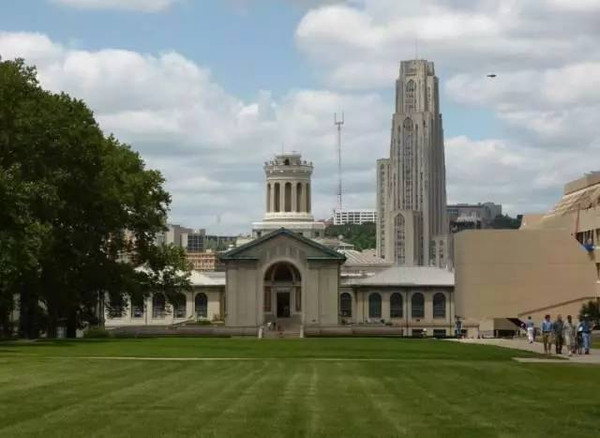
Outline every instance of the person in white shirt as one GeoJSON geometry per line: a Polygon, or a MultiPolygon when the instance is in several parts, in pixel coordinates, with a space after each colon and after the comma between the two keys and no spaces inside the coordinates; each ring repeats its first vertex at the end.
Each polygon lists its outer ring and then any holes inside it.
{"type": "Polygon", "coordinates": [[[534,321],[533,321],[531,316],[529,316],[527,321],[526,323],[526,327],[527,335],[529,343],[533,343],[535,339],[535,326],[534,321]]]}

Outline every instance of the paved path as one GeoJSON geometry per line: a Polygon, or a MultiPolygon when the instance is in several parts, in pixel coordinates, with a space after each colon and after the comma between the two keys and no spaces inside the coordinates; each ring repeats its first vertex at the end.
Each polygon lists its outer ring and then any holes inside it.
{"type": "MultiPolygon", "coordinates": [[[[476,344],[500,346],[500,347],[509,348],[538,353],[544,355],[543,344],[539,342],[535,342],[531,344],[525,339],[465,339],[457,340],[458,342],[476,344]]],[[[553,354],[545,358],[514,358],[520,362],[561,363],[572,363],[595,364],[600,365],[600,350],[596,349],[591,349],[589,355],[574,355],[570,357],[566,354],[558,355],[553,354]]]]}

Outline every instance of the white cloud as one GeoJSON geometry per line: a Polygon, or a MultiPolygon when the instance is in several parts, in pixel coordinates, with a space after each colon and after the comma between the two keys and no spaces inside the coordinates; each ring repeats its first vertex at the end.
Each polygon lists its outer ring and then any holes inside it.
{"type": "Polygon", "coordinates": [[[169,8],[179,0],[50,0],[51,2],[65,6],[83,9],[112,10],[121,10],[136,11],[150,13],[160,12],[169,8]]]}
{"type": "Polygon", "coordinates": [[[419,57],[433,59],[446,75],[473,70],[479,74],[498,69],[520,70],[543,67],[558,67],[567,62],[582,62],[600,57],[598,39],[600,32],[596,15],[592,13],[598,2],[590,0],[579,7],[568,7],[572,2],[557,0],[530,2],[499,0],[481,0],[465,3],[446,0],[424,0],[417,3],[392,0],[361,0],[344,4],[315,8],[305,15],[296,30],[296,44],[309,58],[325,71],[325,78],[331,86],[356,89],[378,87],[389,87],[397,73],[396,61],[413,57],[417,45],[419,57]]]}
{"type": "Polygon", "coordinates": [[[267,90],[258,92],[255,100],[247,102],[227,92],[213,79],[209,70],[172,51],[156,55],[123,50],[72,50],[39,34],[0,33],[0,52],[4,58],[23,57],[29,62],[37,65],[42,86],[55,91],[65,91],[85,101],[94,112],[101,127],[107,132],[114,132],[119,139],[130,143],[140,152],[150,166],[161,170],[167,179],[167,187],[173,195],[172,220],[194,227],[208,227],[211,232],[249,231],[251,222],[260,220],[264,213],[262,164],[282,148],[301,151],[306,159],[314,162],[314,212],[317,217],[328,217],[335,202],[336,158],[333,113],[344,109],[347,123],[344,135],[344,159],[349,179],[348,198],[358,206],[374,206],[374,160],[365,160],[365,154],[383,154],[386,150],[389,115],[379,95],[369,93],[347,94],[321,90],[295,90],[275,101],[267,90]]]}
{"type": "Polygon", "coordinates": [[[501,137],[476,142],[467,135],[446,139],[449,200],[474,202],[488,199],[505,203],[513,213],[538,207],[543,211],[556,200],[564,183],[590,169],[590,157],[597,156],[600,149],[597,128],[600,121],[600,27],[597,20],[600,0],[549,0],[530,2],[511,0],[480,0],[468,2],[449,0],[425,0],[418,2],[402,2],[395,0],[355,0],[336,5],[318,7],[305,14],[295,33],[297,46],[322,73],[323,80],[333,89],[357,90],[392,89],[400,60],[413,58],[418,48],[418,57],[433,60],[442,82],[442,113],[464,107],[476,107],[493,114],[498,121],[501,137]],[[498,73],[495,79],[486,78],[487,73],[498,73]]]}

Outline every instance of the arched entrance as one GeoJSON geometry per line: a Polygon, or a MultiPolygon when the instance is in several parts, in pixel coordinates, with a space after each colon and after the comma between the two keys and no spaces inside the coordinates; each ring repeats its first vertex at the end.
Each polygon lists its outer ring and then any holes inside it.
{"type": "Polygon", "coordinates": [[[264,292],[263,309],[265,321],[271,321],[275,319],[290,318],[298,317],[302,310],[302,303],[301,276],[299,271],[293,264],[286,262],[278,262],[269,267],[265,273],[264,280],[264,292]]]}

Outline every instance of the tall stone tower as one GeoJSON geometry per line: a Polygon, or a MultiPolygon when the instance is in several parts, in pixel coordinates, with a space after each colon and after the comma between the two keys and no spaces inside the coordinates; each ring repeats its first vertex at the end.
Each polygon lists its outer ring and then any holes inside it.
{"type": "Polygon", "coordinates": [[[391,132],[390,158],[377,160],[377,204],[379,219],[377,225],[377,255],[401,265],[436,265],[441,267],[447,264],[448,253],[444,146],[442,120],[439,107],[438,80],[434,72],[434,64],[425,60],[401,61],[400,75],[396,82],[396,99],[391,132]]]}
{"type": "Polygon", "coordinates": [[[267,233],[283,227],[291,230],[309,238],[320,238],[324,236],[325,223],[316,222],[311,212],[311,178],[313,170],[312,163],[302,160],[300,153],[286,153],[275,156],[273,160],[265,163],[264,168],[266,176],[266,212],[262,222],[253,223],[253,237],[260,237],[267,233]]]}

